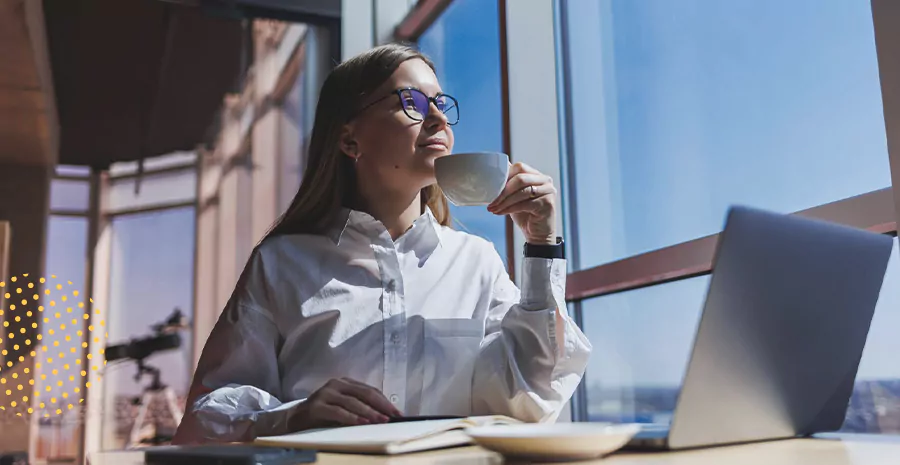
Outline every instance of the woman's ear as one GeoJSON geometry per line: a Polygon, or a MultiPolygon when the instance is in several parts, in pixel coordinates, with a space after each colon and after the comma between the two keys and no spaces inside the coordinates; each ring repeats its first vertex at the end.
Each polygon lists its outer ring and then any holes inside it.
{"type": "Polygon", "coordinates": [[[359,158],[361,154],[360,155],[359,147],[354,134],[354,129],[351,124],[345,124],[342,129],[339,138],[339,147],[344,154],[355,160],[359,158]]]}

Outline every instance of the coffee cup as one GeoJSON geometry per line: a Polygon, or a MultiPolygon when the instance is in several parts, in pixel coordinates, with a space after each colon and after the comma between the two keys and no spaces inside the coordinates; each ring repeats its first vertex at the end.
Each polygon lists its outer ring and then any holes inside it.
{"type": "Polygon", "coordinates": [[[508,155],[498,152],[472,152],[448,155],[435,159],[435,173],[438,185],[443,191],[448,200],[457,206],[464,206],[487,205],[497,198],[502,191],[506,183],[510,164],[508,155]]]}

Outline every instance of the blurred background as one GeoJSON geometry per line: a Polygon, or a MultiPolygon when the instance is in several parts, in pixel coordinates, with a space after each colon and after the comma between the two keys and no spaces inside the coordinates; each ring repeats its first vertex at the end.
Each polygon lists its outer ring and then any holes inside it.
{"type": "MultiPolygon", "coordinates": [[[[461,102],[455,151],[500,150],[555,177],[564,207],[560,225],[567,242],[569,310],[595,345],[588,371],[567,415],[572,421],[668,421],[673,411],[705,295],[715,245],[727,208],[734,203],[822,218],[896,237],[900,198],[891,185],[900,181],[900,28],[900,3],[889,0],[640,0],[0,0],[0,304],[5,334],[0,334],[0,451],[27,450],[34,463],[82,463],[86,452],[168,442],[178,422],[193,368],[252,248],[291,200],[302,178],[319,87],[338,62],[376,45],[398,40],[413,42],[434,60],[442,87],[461,102]],[[114,345],[120,358],[99,364],[114,345]],[[27,281],[31,286],[21,298],[14,290],[27,281]]],[[[884,434],[900,434],[900,254],[895,246],[843,430],[884,434]]],[[[456,227],[492,240],[515,278],[524,239],[509,221],[476,207],[454,208],[456,227]]]]}

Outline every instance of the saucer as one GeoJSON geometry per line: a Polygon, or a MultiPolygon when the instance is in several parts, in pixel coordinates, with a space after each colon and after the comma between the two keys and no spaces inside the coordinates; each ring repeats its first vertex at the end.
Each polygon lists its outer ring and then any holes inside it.
{"type": "Polygon", "coordinates": [[[597,458],[615,451],[625,445],[640,429],[639,425],[631,424],[588,423],[557,423],[551,424],[498,425],[468,428],[465,431],[478,445],[510,457],[533,460],[580,460],[597,458]]]}

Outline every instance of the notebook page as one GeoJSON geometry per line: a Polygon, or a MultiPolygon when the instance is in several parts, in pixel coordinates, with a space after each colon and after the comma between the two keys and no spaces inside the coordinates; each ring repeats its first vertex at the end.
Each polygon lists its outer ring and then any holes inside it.
{"type": "Polygon", "coordinates": [[[354,444],[380,444],[401,443],[456,428],[470,426],[465,420],[451,419],[449,420],[433,420],[425,421],[353,426],[294,433],[280,436],[264,437],[258,438],[257,441],[268,444],[290,444],[294,442],[311,443],[327,445],[354,444]]]}
{"type": "Polygon", "coordinates": [[[505,416],[480,416],[461,419],[433,420],[355,426],[304,431],[280,436],[264,437],[257,438],[256,443],[260,445],[291,447],[315,448],[323,450],[354,452],[401,453],[405,451],[418,450],[470,443],[469,439],[461,430],[468,427],[496,424],[510,424],[522,422],[505,416]],[[458,434],[447,436],[448,432],[453,432],[458,434]]]}

